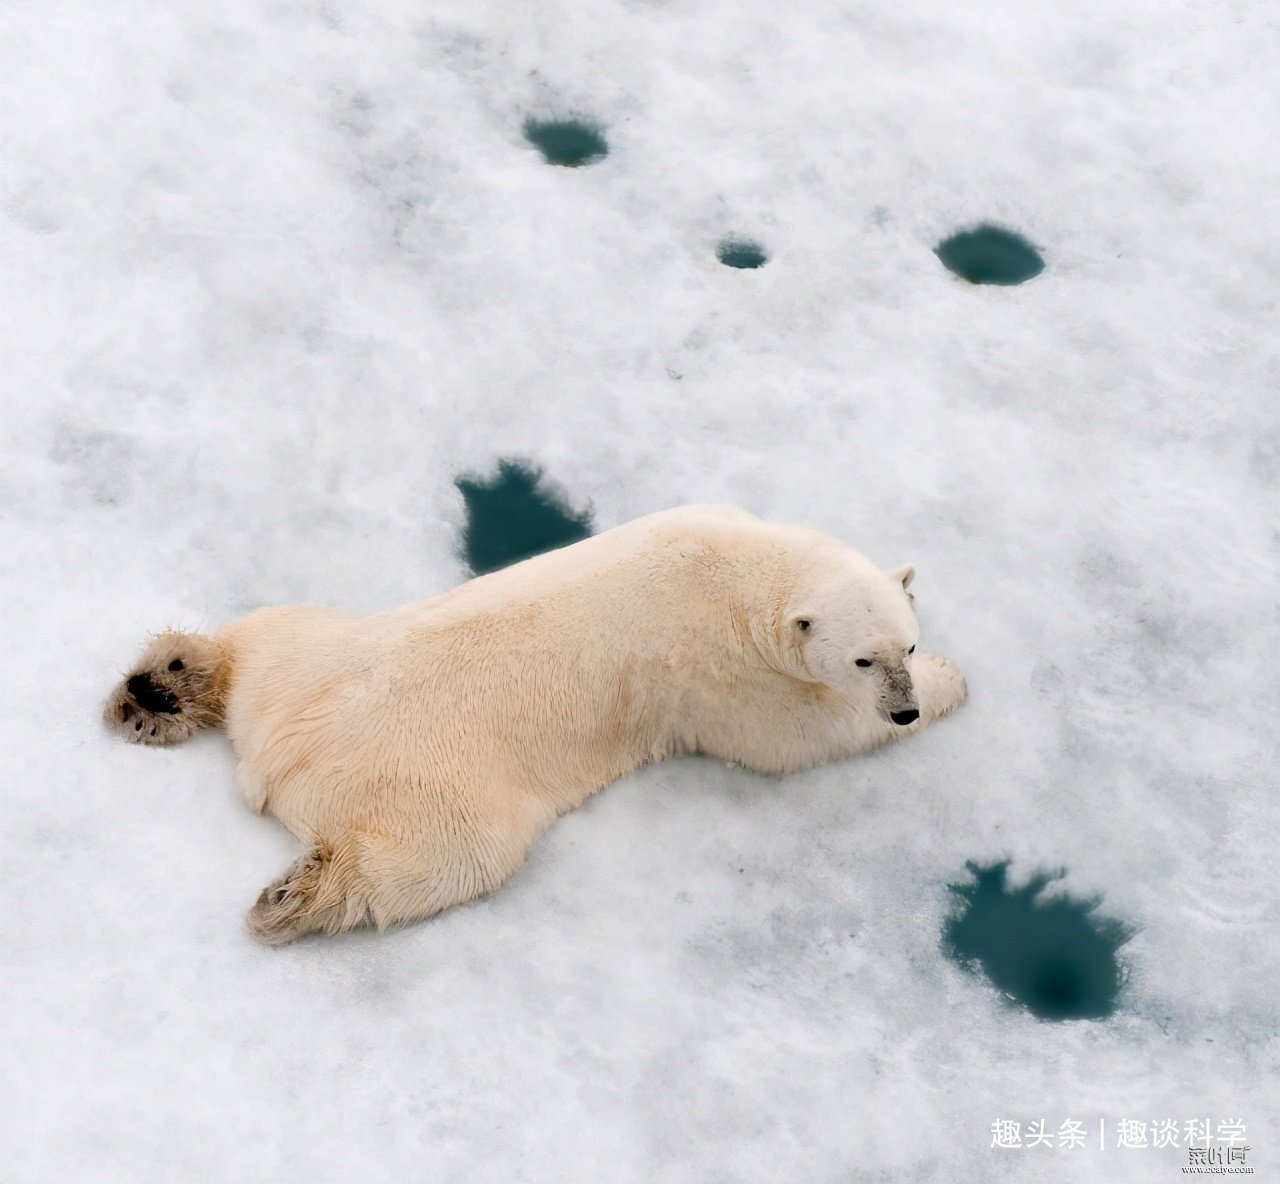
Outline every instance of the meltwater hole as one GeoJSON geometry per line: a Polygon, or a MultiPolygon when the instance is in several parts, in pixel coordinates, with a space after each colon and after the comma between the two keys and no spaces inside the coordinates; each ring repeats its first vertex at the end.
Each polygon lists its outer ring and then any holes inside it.
{"type": "Polygon", "coordinates": [[[768,255],[760,244],[751,240],[731,237],[723,240],[718,244],[716,254],[719,261],[726,266],[738,269],[755,269],[764,265],[768,260],[768,255]]]}
{"type": "Polygon", "coordinates": [[[967,969],[983,971],[992,984],[1041,1019],[1102,1019],[1113,1014],[1124,977],[1116,954],[1134,932],[1122,923],[1094,914],[1099,901],[1060,897],[1036,900],[1046,886],[1065,873],[1035,875],[1023,888],[1011,889],[1007,882],[1008,861],[989,865],[966,864],[974,880],[950,886],[962,909],[945,924],[943,950],[967,969]]]}
{"type": "Polygon", "coordinates": [[[530,117],[524,121],[523,132],[526,140],[538,148],[548,163],[566,167],[578,167],[596,162],[608,156],[608,146],[601,128],[580,120],[541,120],[530,117]]]}
{"type": "Polygon", "coordinates": [[[499,459],[497,476],[489,480],[465,476],[456,478],[454,482],[466,502],[467,518],[462,541],[462,556],[476,576],[499,569],[534,555],[589,538],[594,531],[590,512],[574,512],[560,494],[544,482],[542,470],[516,459],[499,459]]]}
{"type": "Polygon", "coordinates": [[[960,277],[975,284],[1018,285],[1042,273],[1045,265],[1041,256],[1027,240],[1015,232],[985,223],[973,229],[953,234],[935,247],[935,252],[946,267],[960,277]]]}

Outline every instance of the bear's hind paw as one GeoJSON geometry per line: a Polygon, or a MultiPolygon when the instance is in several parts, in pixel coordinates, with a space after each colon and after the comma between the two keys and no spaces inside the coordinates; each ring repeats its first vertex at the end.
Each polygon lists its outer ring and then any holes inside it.
{"type": "Polygon", "coordinates": [[[319,843],[292,864],[283,875],[262,891],[246,918],[248,927],[255,938],[265,944],[275,946],[286,944],[317,927],[315,914],[319,892],[332,854],[326,844],[319,843]]]}
{"type": "Polygon", "coordinates": [[[108,727],[130,742],[159,746],[179,743],[201,728],[222,723],[225,680],[224,657],[218,644],[207,636],[169,631],[153,637],[138,662],[114,690],[104,706],[103,717],[108,727]]]}
{"type": "Polygon", "coordinates": [[[185,713],[173,695],[153,682],[149,674],[141,673],[124,680],[111,695],[104,708],[103,716],[107,726],[129,742],[158,746],[176,744],[186,739],[200,726],[189,714],[185,713]]]}

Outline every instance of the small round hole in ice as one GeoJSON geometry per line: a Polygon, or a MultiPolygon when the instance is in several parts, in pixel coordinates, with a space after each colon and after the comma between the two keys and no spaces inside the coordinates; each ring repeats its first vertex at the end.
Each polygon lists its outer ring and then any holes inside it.
{"type": "Polygon", "coordinates": [[[973,284],[1017,285],[1033,278],[1043,271],[1045,264],[1037,250],[1018,233],[989,224],[952,234],[935,248],[935,252],[944,265],[955,274],[973,284]]]}
{"type": "Polygon", "coordinates": [[[762,245],[752,240],[734,237],[730,237],[723,240],[718,244],[716,254],[718,259],[723,265],[737,269],[754,269],[762,267],[769,259],[762,245]]]}
{"type": "Polygon", "coordinates": [[[597,162],[607,156],[609,149],[601,128],[580,119],[544,120],[531,117],[524,122],[523,132],[527,141],[538,148],[548,163],[564,167],[579,167],[597,162]]]}

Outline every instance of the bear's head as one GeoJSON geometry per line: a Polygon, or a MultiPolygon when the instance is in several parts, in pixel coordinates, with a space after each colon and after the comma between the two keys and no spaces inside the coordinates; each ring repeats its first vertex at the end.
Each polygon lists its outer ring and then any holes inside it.
{"type": "Polygon", "coordinates": [[[879,711],[892,722],[904,726],[918,719],[919,709],[911,680],[911,660],[920,634],[909,588],[915,573],[911,566],[883,572],[868,562],[845,560],[838,569],[810,586],[797,590],[787,605],[781,622],[782,646],[788,671],[806,680],[822,684],[879,711]]]}

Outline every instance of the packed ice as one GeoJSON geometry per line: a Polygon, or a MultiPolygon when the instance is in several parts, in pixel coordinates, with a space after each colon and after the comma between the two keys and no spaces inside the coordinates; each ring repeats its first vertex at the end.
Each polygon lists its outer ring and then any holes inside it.
{"type": "Polygon", "coordinates": [[[1176,1179],[1194,1149],[1247,1151],[1260,1179],[1280,1169],[1276,750],[1280,233],[1275,9],[1249,0],[1102,3],[686,0],[178,3],[19,0],[0,14],[4,133],[0,579],[4,632],[2,1179],[16,1183],[266,1181],[1139,1181],[1176,1179]],[[243,913],[298,852],[294,839],[238,802],[222,736],[157,751],[112,742],[98,706],[152,629],[213,627],[260,604],[310,602],[376,612],[465,580],[463,474],[492,474],[504,457],[536,466],[601,529],[680,502],[721,501],[837,534],[886,567],[914,563],[923,641],[965,669],[971,702],[917,740],[780,782],[703,759],[673,760],[610,787],[558,823],[499,894],[420,925],[268,950],[246,935],[243,913]],[[1104,1019],[1042,1020],[943,949],[967,865],[1008,863],[1009,882],[1087,901],[1127,930],[1117,1009],[1104,1019]],[[934,252],[951,235],[989,224],[1016,233],[1044,260],[1044,271],[1016,286],[965,283],[934,252]],[[591,128],[608,150],[559,168],[525,135],[531,121],[591,128]],[[764,266],[725,266],[721,243],[752,243],[764,266]]]}

